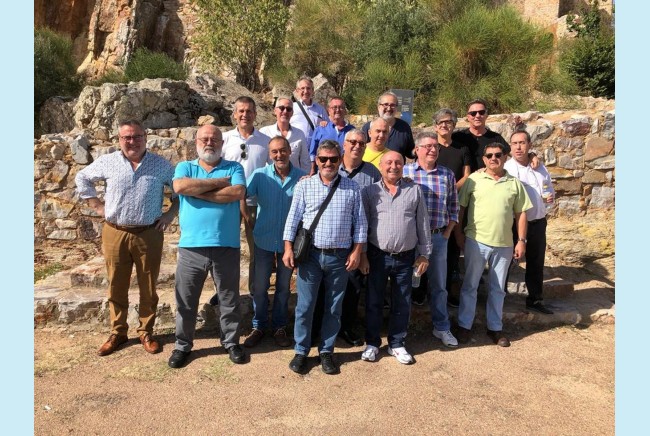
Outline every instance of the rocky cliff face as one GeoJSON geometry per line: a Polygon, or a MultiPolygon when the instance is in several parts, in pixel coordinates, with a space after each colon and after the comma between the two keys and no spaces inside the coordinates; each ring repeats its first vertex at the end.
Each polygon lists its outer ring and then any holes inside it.
{"type": "Polygon", "coordinates": [[[96,77],[110,69],[123,66],[137,47],[145,47],[155,51],[161,51],[178,61],[185,60],[188,50],[188,36],[193,28],[195,16],[188,0],[34,0],[35,26],[46,26],[72,37],[74,57],[79,66],[78,71],[90,77],[96,77]]]}

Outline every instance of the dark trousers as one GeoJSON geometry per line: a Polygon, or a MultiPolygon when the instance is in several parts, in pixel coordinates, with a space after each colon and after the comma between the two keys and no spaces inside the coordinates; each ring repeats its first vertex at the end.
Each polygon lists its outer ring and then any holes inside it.
{"type": "MultiPolygon", "coordinates": [[[[546,245],[546,235],[547,221],[545,217],[541,219],[528,222],[526,240],[527,238],[525,257],[526,262],[525,281],[528,292],[526,303],[532,304],[543,299],[542,295],[543,291],[543,274],[546,245]]],[[[514,241],[518,239],[517,229],[513,227],[514,241]]]]}
{"type": "MultiPolygon", "coordinates": [[[[342,305],[341,324],[341,331],[351,330],[356,322],[358,317],[358,305],[361,288],[365,278],[357,269],[349,273],[350,277],[348,281],[342,305]]],[[[323,283],[321,282],[318,294],[312,322],[312,343],[316,346],[319,342],[324,309],[324,292],[323,283]]]]}

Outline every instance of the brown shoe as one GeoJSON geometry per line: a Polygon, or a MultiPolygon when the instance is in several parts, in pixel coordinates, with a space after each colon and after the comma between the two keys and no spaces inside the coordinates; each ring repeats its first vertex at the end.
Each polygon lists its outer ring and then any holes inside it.
{"type": "Polygon", "coordinates": [[[261,330],[254,328],[253,329],[249,336],[244,340],[243,345],[248,348],[251,348],[256,346],[261,340],[264,336],[264,332],[261,330]]]}
{"type": "Polygon", "coordinates": [[[472,331],[458,326],[457,331],[455,336],[456,336],[457,341],[461,344],[468,344],[470,341],[472,337],[472,331]]]}
{"type": "Polygon", "coordinates": [[[501,347],[508,347],[510,346],[510,342],[508,338],[503,335],[502,331],[493,331],[488,329],[487,332],[487,336],[497,345],[501,347]]]}
{"type": "Polygon", "coordinates": [[[117,350],[120,346],[128,341],[127,336],[123,336],[115,334],[111,334],[108,339],[100,348],[97,353],[100,356],[105,356],[110,354],[117,350]]]}
{"type": "Polygon", "coordinates": [[[161,351],[161,347],[159,343],[155,340],[153,338],[148,332],[140,336],[140,340],[146,352],[153,354],[159,353],[161,351]]]}
{"type": "Polygon", "coordinates": [[[281,347],[287,347],[292,346],[293,342],[287,335],[286,331],[284,327],[282,327],[277,329],[274,333],[274,340],[276,344],[277,345],[281,347]]]}

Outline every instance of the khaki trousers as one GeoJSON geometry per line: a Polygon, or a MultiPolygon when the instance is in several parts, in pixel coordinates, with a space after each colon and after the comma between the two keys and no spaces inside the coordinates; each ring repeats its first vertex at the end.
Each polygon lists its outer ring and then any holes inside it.
{"type": "Polygon", "coordinates": [[[159,275],[164,236],[162,232],[152,227],[138,232],[116,229],[105,223],[102,232],[102,248],[106,264],[109,285],[108,290],[108,298],[112,333],[126,337],[128,329],[127,317],[129,304],[128,295],[132,270],[135,264],[137,280],[140,292],[139,307],[139,324],[137,331],[140,336],[146,333],[152,334],[159,297],[156,292],[156,283],[159,275]]]}

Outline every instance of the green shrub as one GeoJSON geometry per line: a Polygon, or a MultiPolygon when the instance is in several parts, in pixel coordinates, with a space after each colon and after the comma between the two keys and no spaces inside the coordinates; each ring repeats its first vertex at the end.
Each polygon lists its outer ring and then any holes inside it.
{"type": "Polygon", "coordinates": [[[87,85],[92,86],[100,86],[105,83],[128,83],[128,79],[126,77],[124,73],[118,70],[107,70],[104,74],[97,78],[87,82],[87,85]]]}
{"type": "Polygon", "coordinates": [[[174,80],[185,80],[187,77],[187,70],[184,65],[175,61],[167,55],[159,52],[152,52],[145,48],[138,48],[133,54],[131,58],[125,66],[124,75],[127,81],[139,81],[145,79],[166,78],[174,80]]]}
{"type": "Polygon", "coordinates": [[[70,38],[46,28],[39,28],[34,30],[34,95],[35,113],[39,110],[42,104],[49,98],[57,95],[66,96],[75,96],[80,90],[80,82],[77,76],[72,56],[72,42],[70,38]]]}

